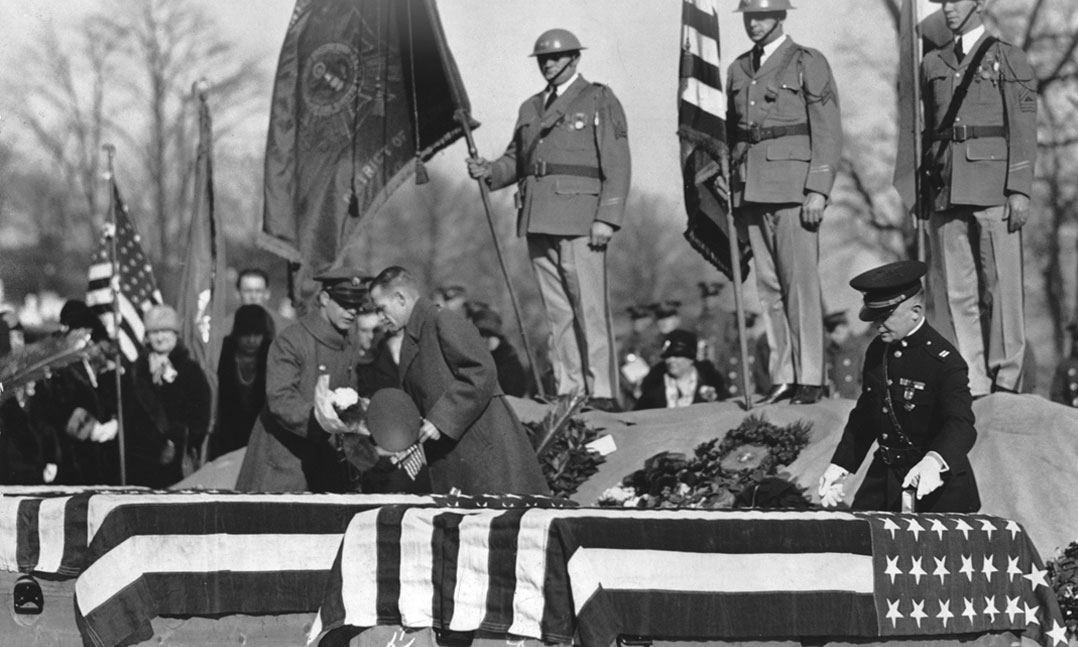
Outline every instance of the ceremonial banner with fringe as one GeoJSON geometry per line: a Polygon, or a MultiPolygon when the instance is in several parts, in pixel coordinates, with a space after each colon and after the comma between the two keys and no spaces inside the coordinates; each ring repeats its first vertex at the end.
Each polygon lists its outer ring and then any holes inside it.
{"type": "Polygon", "coordinates": [[[377,210],[413,172],[419,184],[427,180],[421,163],[463,135],[455,111],[469,106],[433,0],[298,0],[282,47],[274,88],[265,164],[263,246],[299,266],[295,284],[300,293],[309,290],[306,280],[337,261],[362,217],[377,210]]]}
{"type": "MultiPolygon", "coordinates": [[[[733,277],[729,237],[736,234],[728,230],[729,189],[722,165],[729,155],[726,139],[726,98],[722,88],[717,0],[682,0],[682,17],[680,77],[678,112],[685,205],[688,216],[688,224],[684,236],[701,255],[732,281],[733,277]]],[[[747,241],[740,241],[742,278],[747,276],[751,252],[747,241]]]]}

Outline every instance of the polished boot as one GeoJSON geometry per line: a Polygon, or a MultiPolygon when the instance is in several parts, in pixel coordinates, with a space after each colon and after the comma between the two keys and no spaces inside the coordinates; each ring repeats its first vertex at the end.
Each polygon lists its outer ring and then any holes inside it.
{"type": "Polygon", "coordinates": [[[762,399],[758,401],[758,404],[763,405],[773,404],[779,401],[791,398],[794,394],[796,385],[788,383],[774,384],[766,395],[762,399]]]}
{"type": "Polygon", "coordinates": [[[824,387],[811,385],[798,385],[796,391],[791,400],[791,404],[812,404],[817,402],[823,397],[824,387]]]}

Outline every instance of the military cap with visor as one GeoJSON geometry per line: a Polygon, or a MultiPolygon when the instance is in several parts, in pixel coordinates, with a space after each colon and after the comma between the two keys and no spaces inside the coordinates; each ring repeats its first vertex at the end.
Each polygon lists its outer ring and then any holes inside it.
{"type": "Polygon", "coordinates": [[[535,43],[531,57],[536,57],[551,54],[578,51],[585,49],[581,44],[577,37],[566,29],[555,28],[543,32],[538,38],[535,43]]]}
{"type": "Polygon", "coordinates": [[[739,5],[734,12],[747,13],[766,13],[791,10],[797,8],[790,4],[790,0],[740,0],[739,5]]]}
{"type": "Polygon", "coordinates": [[[697,354],[698,340],[696,335],[688,330],[678,329],[666,334],[660,355],[664,358],[675,357],[681,357],[695,360],[697,354]]]}
{"type": "Polygon", "coordinates": [[[921,261],[910,260],[890,263],[865,272],[850,280],[850,286],[863,293],[864,304],[858,317],[863,321],[870,322],[886,318],[903,302],[921,292],[922,288],[921,278],[927,273],[927,266],[921,261]]]}
{"type": "Polygon", "coordinates": [[[371,278],[352,268],[341,267],[328,270],[314,279],[322,285],[322,290],[326,292],[334,302],[345,308],[363,308],[369,306],[369,285],[371,278]]]}

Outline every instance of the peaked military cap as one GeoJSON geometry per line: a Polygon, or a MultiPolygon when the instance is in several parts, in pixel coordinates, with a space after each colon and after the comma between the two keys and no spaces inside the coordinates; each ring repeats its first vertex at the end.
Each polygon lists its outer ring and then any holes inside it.
{"type": "Polygon", "coordinates": [[[677,300],[665,300],[660,303],[652,305],[657,318],[661,319],[678,315],[681,302],[677,300]]]}
{"type": "Polygon", "coordinates": [[[834,311],[824,315],[823,322],[826,330],[830,331],[834,330],[837,326],[847,324],[849,323],[846,311],[834,311]]]}
{"type": "Polygon", "coordinates": [[[927,266],[923,262],[912,260],[890,263],[865,272],[850,280],[850,286],[863,293],[864,303],[859,315],[860,320],[868,322],[877,320],[888,315],[900,304],[920,292],[922,288],[921,279],[927,272],[927,266]]]}
{"type": "Polygon", "coordinates": [[[361,307],[369,302],[369,292],[368,288],[371,278],[352,268],[340,267],[328,270],[322,274],[315,277],[315,281],[321,283],[322,287],[336,303],[344,307],[361,307]]]}
{"type": "Polygon", "coordinates": [[[666,335],[663,344],[661,354],[663,358],[674,357],[682,357],[692,359],[696,359],[698,341],[696,335],[688,330],[678,329],[672,331],[666,335]]]}
{"type": "Polygon", "coordinates": [[[629,306],[626,310],[632,320],[639,320],[653,317],[655,313],[652,307],[645,305],[638,305],[629,306]]]}

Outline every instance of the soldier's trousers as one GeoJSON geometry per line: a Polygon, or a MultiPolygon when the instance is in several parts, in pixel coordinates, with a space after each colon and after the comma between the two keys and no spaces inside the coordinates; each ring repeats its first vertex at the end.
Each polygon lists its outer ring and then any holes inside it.
{"type": "Polygon", "coordinates": [[[1021,232],[1008,233],[1003,206],[988,207],[958,207],[932,214],[928,226],[929,268],[927,280],[927,313],[930,324],[955,344],[969,368],[970,391],[975,396],[986,395],[994,385],[1014,391],[1019,390],[1025,350],[1023,270],[1021,232]]]}
{"type": "Polygon", "coordinates": [[[819,233],[807,231],[800,223],[800,204],[777,204],[747,203],[737,211],[738,226],[747,230],[755,264],[757,285],[767,339],[770,347],[769,372],[772,384],[824,385],[824,341],[822,296],[818,270],[819,252],[819,233]]]}
{"type": "Polygon", "coordinates": [[[589,236],[569,237],[535,234],[529,234],[527,238],[529,253],[549,324],[551,337],[549,346],[558,395],[567,394],[578,390],[596,398],[617,398],[619,394],[616,355],[611,314],[608,306],[606,252],[588,248],[589,236]]]}

